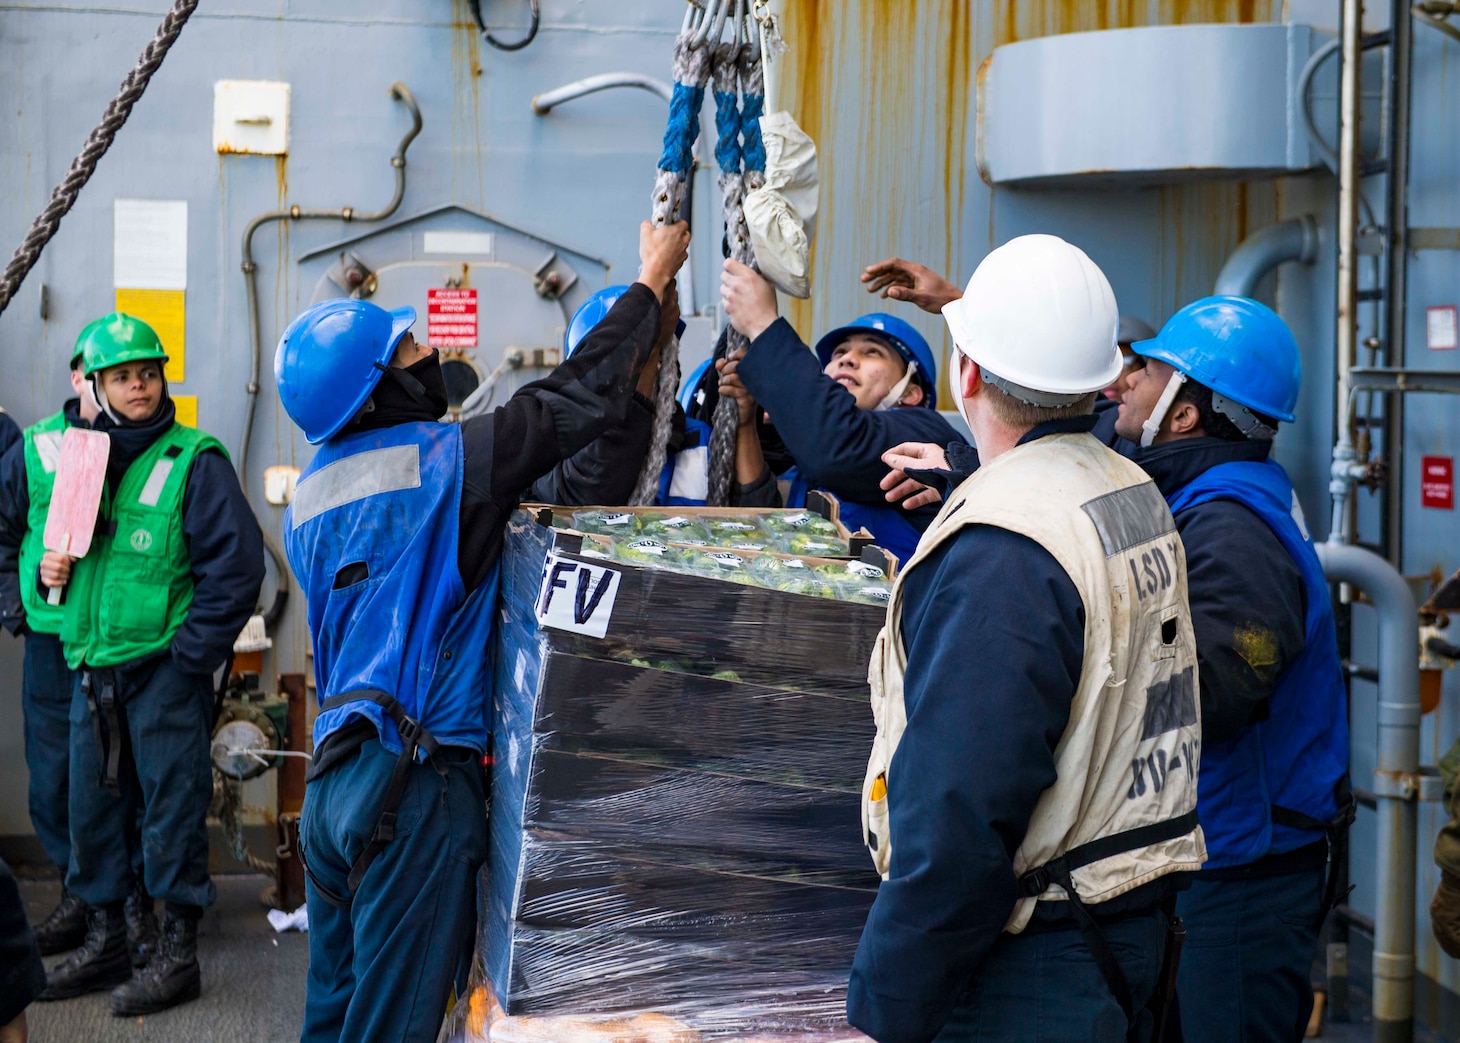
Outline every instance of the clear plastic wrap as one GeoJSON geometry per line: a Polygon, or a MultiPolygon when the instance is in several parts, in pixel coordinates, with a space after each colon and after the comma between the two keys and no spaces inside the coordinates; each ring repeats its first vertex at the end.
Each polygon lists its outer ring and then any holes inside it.
{"type": "MultiPolygon", "coordinates": [[[[785,591],[765,589],[747,593],[734,580],[738,574],[745,585],[757,583],[749,568],[749,552],[737,555],[745,569],[723,569],[728,582],[706,581],[708,576],[602,557],[588,552],[593,539],[538,523],[544,513],[521,510],[509,521],[502,563],[502,601],[498,645],[511,645],[514,670],[519,647],[541,658],[530,646],[541,640],[548,649],[603,659],[644,662],[704,675],[719,675],[768,686],[845,694],[865,700],[867,659],[885,613],[877,604],[851,605],[785,591]],[[549,554],[611,565],[622,574],[614,609],[603,638],[536,627],[534,605],[541,588],[543,565],[549,554]]],[[[860,550],[889,575],[895,574],[896,560],[875,547],[860,550]]]]}
{"type": "MultiPolygon", "coordinates": [[[[495,642],[494,775],[490,857],[478,945],[501,1043],[567,1038],[595,1041],[767,1039],[788,1043],[859,1039],[845,1024],[845,991],[852,958],[878,883],[861,839],[859,793],[874,729],[866,694],[866,663],[883,615],[883,608],[665,570],[658,563],[587,554],[606,543],[543,524],[550,516],[523,510],[508,525],[503,561],[501,611],[495,642]],[[539,625],[537,612],[551,562],[587,563],[616,572],[616,596],[602,638],[539,625]]],[[[641,511],[612,538],[615,543],[713,531],[703,518],[644,534],[641,511]]],[[[761,521],[755,517],[761,536],[783,535],[761,521]]]]}
{"type": "Polygon", "coordinates": [[[502,1009],[490,984],[477,976],[463,1009],[454,1020],[460,1024],[461,1034],[451,1036],[453,1043],[703,1043],[708,1039],[721,1043],[870,1043],[869,1038],[848,1027],[806,1031],[762,1032],[753,1029],[703,1033],[668,1015],[650,1011],[628,1011],[610,1014],[583,1014],[511,1016],[502,1009]]]}

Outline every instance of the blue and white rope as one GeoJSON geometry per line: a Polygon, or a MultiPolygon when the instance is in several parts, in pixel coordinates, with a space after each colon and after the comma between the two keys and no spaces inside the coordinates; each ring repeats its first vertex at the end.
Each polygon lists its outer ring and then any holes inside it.
{"type": "MultiPolygon", "coordinates": [[[[708,49],[691,47],[694,31],[687,26],[676,40],[673,64],[675,82],[651,204],[651,220],[657,227],[682,219],[685,199],[694,167],[694,148],[699,132],[700,115],[710,66],[708,49]]],[[[680,373],[678,337],[671,337],[662,350],[654,391],[654,416],[649,449],[629,503],[640,506],[652,504],[656,498],[672,429],[680,373]]]]}

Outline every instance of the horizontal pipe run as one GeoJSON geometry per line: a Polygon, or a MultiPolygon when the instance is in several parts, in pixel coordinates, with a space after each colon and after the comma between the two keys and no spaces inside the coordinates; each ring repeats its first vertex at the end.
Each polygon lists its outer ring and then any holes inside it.
{"type": "Polygon", "coordinates": [[[1350,388],[1354,391],[1449,393],[1460,393],[1460,371],[1407,369],[1378,367],[1355,367],[1350,370],[1350,388]]]}
{"type": "Polygon", "coordinates": [[[642,74],[622,72],[596,75],[544,92],[532,98],[532,110],[539,116],[547,115],[554,107],[593,93],[616,88],[636,88],[646,90],[657,95],[668,104],[672,97],[672,86],[666,81],[642,74]]]}

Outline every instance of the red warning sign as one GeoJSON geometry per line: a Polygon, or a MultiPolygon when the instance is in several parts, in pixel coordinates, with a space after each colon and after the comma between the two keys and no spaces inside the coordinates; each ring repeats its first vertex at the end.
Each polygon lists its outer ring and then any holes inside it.
{"type": "Polygon", "coordinates": [[[428,290],[427,327],[427,343],[434,347],[457,348],[477,347],[478,341],[478,311],[477,290],[473,288],[434,288],[428,290]]]}
{"type": "Polygon", "coordinates": [[[1454,510],[1453,457],[1444,456],[1423,456],[1421,469],[1422,495],[1422,507],[1454,510]]]}

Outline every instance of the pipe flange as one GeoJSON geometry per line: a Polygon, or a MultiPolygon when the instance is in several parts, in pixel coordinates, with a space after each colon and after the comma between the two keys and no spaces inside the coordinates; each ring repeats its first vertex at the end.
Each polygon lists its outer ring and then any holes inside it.
{"type": "Polygon", "coordinates": [[[1414,772],[1376,771],[1374,789],[1376,797],[1410,802],[1416,801],[1437,802],[1443,799],[1444,783],[1436,768],[1425,766],[1414,772]]]}

